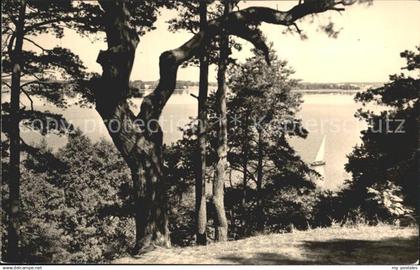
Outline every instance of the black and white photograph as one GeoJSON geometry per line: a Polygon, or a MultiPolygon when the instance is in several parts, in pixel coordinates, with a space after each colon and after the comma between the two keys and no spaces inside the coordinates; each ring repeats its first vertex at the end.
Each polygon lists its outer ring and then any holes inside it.
{"type": "Polygon", "coordinates": [[[63,266],[108,265],[122,269],[133,265],[152,267],[159,265],[257,265],[299,266],[303,268],[352,265],[357,269],[419,269],[420,150],[420,1],[414,0],[1,0],[1,250],[2,269],[59,269],[63,266]]]}

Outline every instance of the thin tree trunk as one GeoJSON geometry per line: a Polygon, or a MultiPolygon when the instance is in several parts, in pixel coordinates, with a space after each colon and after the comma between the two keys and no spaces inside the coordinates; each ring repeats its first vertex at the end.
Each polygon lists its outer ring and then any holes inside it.
{"type": "MultiPolygon", "coordinates": [[[[196,191],[196,205],[197,225],[196,240],[198,245],[206,245],[207,241],[206,231],[207,223],[206,194],[206,142],[207,110],[206,106],[208,90],[208,56],[205,49],[206,46],[203,46],[200,58],[200,76],[199,87],[198,110],[198,145],[199,161],[197,165],[196,191]]],[[[199,9],[200,15],[200,31],[205,32],[207,27],[207,4],[205,0],[200,0],[200,5],[199,9]]]]}
{"type": "MultiPolygon", "coordinates": [[[[224,185],[226,176],[227,160],[227,116],[226,93],[225,75],[228,63],[229,49],[229,36],[225,29],[221,29],[220,40],[220,53],[219,58],[217,80],[218,80],[217,101],[219,114],[218,141],[218,146],[217,150],[218,160],[216,166],[216,176],[213,185],[213,202],[216,214],[215,221],[215,240],[219,242],[227,241],[227,237],[228,227],[224,204],[224,185]]],[[[229,0],[224,0],[224,16],[226,17],[231,11],[231,4],[229,0]]]]}
{"type": "Polygon", "coordinates": [[[263,137],[262,130],[258,130],[258,158],[257,179],[257,231],[261,232],[264,231],[264,217],[263,213],[262,192],[263,170],[263,137]]]}
{"type": "Polygon", "coordinates": [[[245,209],[246,207],[246,199],[247,191],[246,193],[248,175],[248,170],[247,165],[248,167],[248,163],[247,148],[244,152],[243,163],[243,179],[242,200],[242,208],[245,209]]]}
{"type": "Polygon", "coordinates": [[[242,148],[243,154],[243,160],[242,164],[243,170],[243,179],[242,200],[241,204],[242,216],[242,233],[245,234],[246,222],[245,216],[246,208],[247,185],[248,177],[248,167],[249,147],[248,136],[247,131],[248,131],[247,127],[248,123],[248,115],[246,115],[244,123],[242,128],[243,136],[242,148]]]}
{"type": "Polygon", "coordinates": [[[10,104],[11,106],[10,151],[9,183],[9,206],[7,250],[6,259],[9,262],[17,262],[21,259],[20,255],[19,244],[20,236],[19,231],[20,223],[19,219],[20,209],[20,132],[19,128],[20,118],[20,92],[22,51],[24,32],[26,1],[22,1],[19,11],[18,21],[16,26],[15,35],[16,36],[14,49],[11,52],[10,58],[12,63],[11,96],[10,104]]]}

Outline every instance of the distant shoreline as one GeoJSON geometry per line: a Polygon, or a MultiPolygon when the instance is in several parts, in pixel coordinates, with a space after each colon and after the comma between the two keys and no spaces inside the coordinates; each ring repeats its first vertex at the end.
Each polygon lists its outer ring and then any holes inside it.
{"type": "Polygon", "coordinates": [[[356,93],[364,91],[363,89],[346,90],[340,89],[297,89],[293,89],[292,92],[300,93],[305,94],[336,94],[351,95],[355,95],[356,93]]]}

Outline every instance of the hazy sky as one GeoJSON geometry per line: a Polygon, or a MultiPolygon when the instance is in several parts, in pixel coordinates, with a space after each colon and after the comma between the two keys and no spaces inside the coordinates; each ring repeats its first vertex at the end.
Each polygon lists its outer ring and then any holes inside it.
{"type": "MultiPolygon", "coordinates": [[[[327,82],[386,81],[389,74],[397,73],[404,62],[399,56],[400,52],[406,49],[414,49],[416,45],[420,45],[420,1],[384,0],[375,0],[373,6],[355,5],[346,7],[346,11],[341,14],[331,11],[315,16],[312,23],[310,18],[297,23],[299,27],[308,35],[308,39],[302,41],[297,35],[283,34],[284,26],[263,24],[262,29],[269,41],[274,42],[274,47],[280,58],[288,60],[290,64],[296,71],[295,77],[311,82],[327,82]],[[337,39],[330,38],[324,33],[318,30],[319,25],[328,23],[330,19],[335,23],[338,29],[342,28],[337,39]]],[[[191,34],[184,32],[171,33],[167,29],[167,21],[177,14],[173,11],[163,10],[156,24],[157,29],[142,37],[136,53],[135,65],[132,74],[132,80],[158,80],[158,61],[160,53],[166,50],[178,47],[190,38],[191,34]]],[[[38,42],[48,47],[59,45],[70,48],[73,52],[79,55],[89,70],[100,72],[102,68],[96,62],[98,51],[107,47],[101,39],[95,41],[95,37],[83,38],[71,31],[66,31],[64,38],[60,40],[44,35],[37,38],[38,42]]],[[[287,10],[298,1],[253,1],[245,2],[241,7],[254,6],[267,6],[281,10],[287,10]]],[[[179,70],[178,79],[198,81],[198,69],[193,67],[179,70]]],[[[240,53],[234,55],[241,60],[250,55],[249,49],[252,46],[243,41],[245,46],[240,53]]],[[[216,74],[212,67],[209,80],[214,82],[216,74]]]]}

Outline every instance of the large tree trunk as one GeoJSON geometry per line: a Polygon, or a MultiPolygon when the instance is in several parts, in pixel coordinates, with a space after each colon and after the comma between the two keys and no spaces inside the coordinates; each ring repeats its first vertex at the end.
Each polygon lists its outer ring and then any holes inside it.
{"type": "MultiPolygon", "coordinates": [[[[127,163],[131,171],[134,191],[136,230],[136,243],[135,252],[140,253],[156,246],[170,246],[167,215],[166,188],[162,172],[162,133],[158,121],[161,111],[159,104],[156,104],[152,95],[145,98],[139,115],[135,116],[130,109],[126,99],[129,87],[129,80],[136,48],[139,41],[136,31],[128,23],[130,14],[124,1],[104,1],[100,2],[105,12],[104,20],[108,46],[108,51],[100,51],[97,62],[102,65],[103,71],[102,78],[95,92],[96,108],[103,120],[113,141],[127,163]]],[[[171,88],[172,77],[176,77],[176,73],[169,67],[166,74],[168,81],[159,85],[171,88]]],[[[165,64],[166,59],[162,58],[161,63],[165,64]]]]}
{"type": "MultiPolygon", "coordinates": [[[[229,37],[226,30],[222,28],[220,32],[220,53],[219,58],[217,80],[218,80],[217,101],[219,117],[218,125],[218,143],[217,150],[218,160],[216,165],[215,178],[213,185],[213,202],[216,214],[215,219],[215,240],[221,242],[227,240],[228,225],[224,205],[224,185],[226,176],[227,160],[227,116],[226,93],[225,75],[228,63],[229,49],[229,37]]],[[[224,18],[231,12],[231,4],[229,0],[225,0],[224,7],[224,18]]]]}
{"type": "Polygon", "coordinates": [[[20,204],[20,132],[19,128],[20,118],[20,91],[22,56],[22,51],[24,32],[26,1],[22,1],[19,11],[19,15],[15,32],[15,45],[13,50],[9,51],[12,65],[11,92],[11,98],[10,102],[11,108],[10,115],[11,113],[10,140],[9,180],[8,182],[9,188],[8,230],[6,262],[18,262],[21,260],[19,246],[19,230],[20,224],[19,220],[20,204]]]}
{"type": "MultiPolygon", "coordinates": [[[[206,145],[207,141],[206,137],[207,117],[207,109],[208,79],[208,56],[205,50],[205,46],[203,46],[201,55],[200,56],[200,77],[199,86],[198,109],[198,146],[199,160],[197,165],[196,186],[195,192],[196,192],[196,219],[197,224],[196,241],[198,245],[206,245],[207,241],[206,231],[207,223],[206,191],[206,145]]],[[[199,13],[200,11],[200,31],[205,32],[207,27],[207,4],[205,0],[200,0],[199,13]]],[[[205,35],[203,39],[207,39],[207,35],[205,35]]]]}
{"type": "Polygon", "coordinates": [[[262,191],[263,171],[263,132],[262,130],[258,130],[258,151],[257,184],[257,231],[262,232],[264,231],[264,222],[263,203],[262,191]]]}

